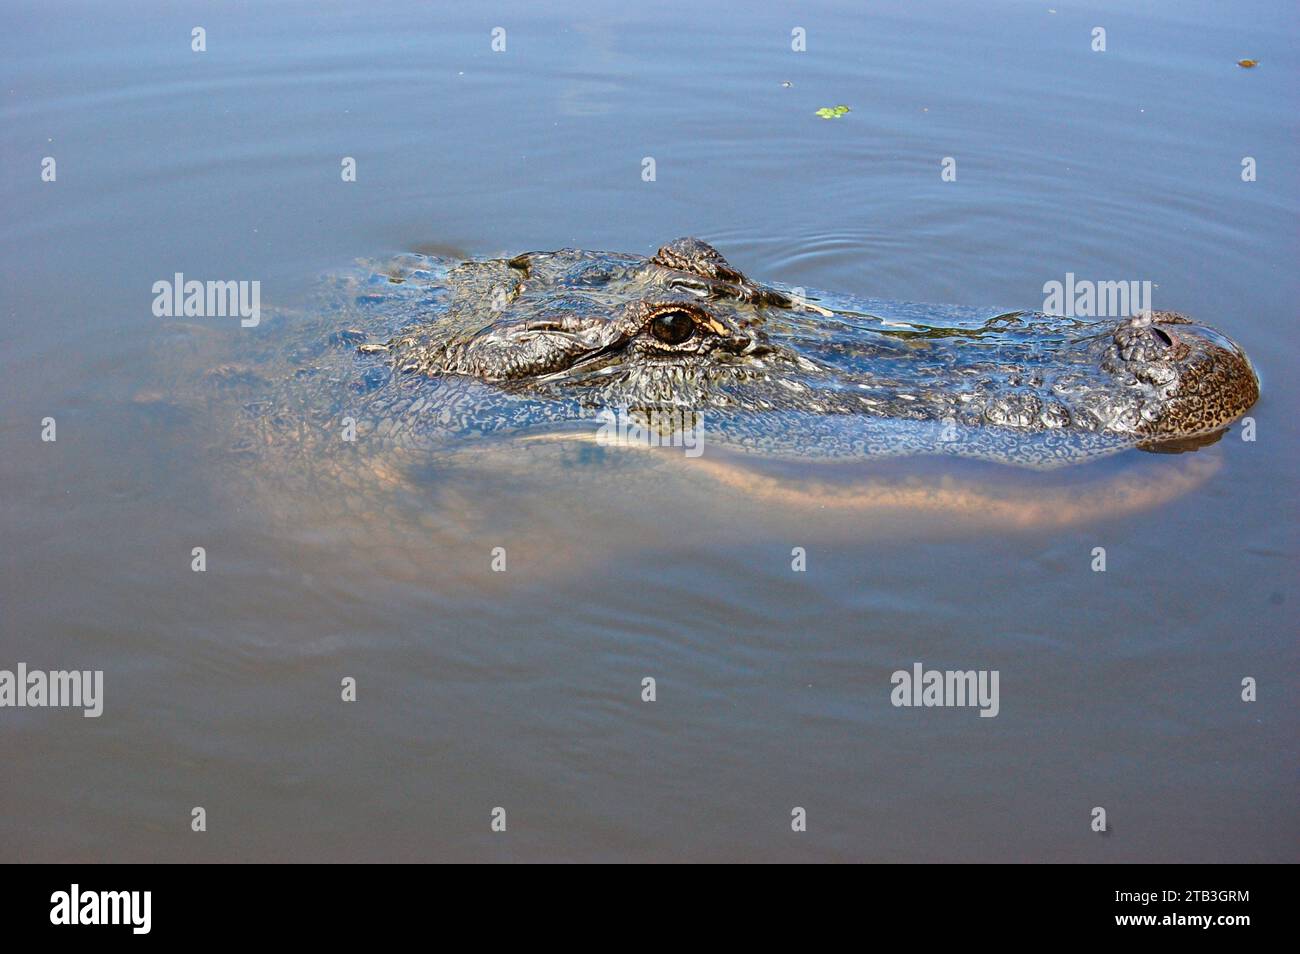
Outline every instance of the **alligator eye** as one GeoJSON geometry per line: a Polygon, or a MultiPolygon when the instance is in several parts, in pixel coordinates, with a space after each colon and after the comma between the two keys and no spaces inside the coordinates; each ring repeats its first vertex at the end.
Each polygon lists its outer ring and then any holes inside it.
{"type": "Polygon", "coordinates": [[[688,340],[694,332],[695,326],[694,320],[689,313],[683,310],[668,310],[655,315],[651,323],[651,330],[654,337],[665,344],[678,345],[688,340]]]}
{"type": "Polygon", "coordinates": [[[1152,330],[1153,335],[1159,339],[1166,347],[1173,347],[1173,341],[1170,335],[1163,330],[1157,327],[1153,327],[1152,330]]]}

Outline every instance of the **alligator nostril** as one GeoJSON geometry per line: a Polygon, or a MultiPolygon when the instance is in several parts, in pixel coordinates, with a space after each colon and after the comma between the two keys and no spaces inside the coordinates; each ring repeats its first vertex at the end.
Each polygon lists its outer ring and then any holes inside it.
{"type": "Polygon", "coordinates": [[[1152,330],[1153,335],[1159,339],[1166,347],[1172,347],[1174,343],[1170,335],[1163,330],[1157,327],[1153,327],[1152,330]]]}

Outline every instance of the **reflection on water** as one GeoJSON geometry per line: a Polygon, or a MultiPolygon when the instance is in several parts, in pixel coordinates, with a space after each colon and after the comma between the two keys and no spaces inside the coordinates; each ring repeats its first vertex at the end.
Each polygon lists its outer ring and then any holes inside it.
{"type": "Polygon", "coordinates": [[[11,9],[5,37],[3,287],[0,667],[104,669],[105,713],[0,708],[0,858],[14,859],[460,859],[1295,860],[1295,799],[1294,504],[1294,337],[1282,333],[1297,300],[1295,142],[1295,14],[1264,7],[1243,18],[1202,3],[1052,12],[1035,5],[814,5],[798,12],[589,5],[556,19],[524,4],[481,16],[422,4],[385,18],[339,6],[11,9]],[[1175,456],[1135,454],[1050,475],[911,461],[833,468],[556,440],[476,443],[446,454],[328,456],[309,440],[239,446],[240,366],[318,319],[317,278],[358,258],[414,250],[456,257],[571,245],[642,253],[694,232],[756,278],[885,298],[1041,307],[1044,283],[1066,276],[1152,280],[1156,307],[1184,309],[1229,333],[1255,358],[1265,387],[1255,433],[1175,456]],[[269,319],[249,330],[233,318],[174,323],[151,314],[151,284],[179,272],[203,280],[258,280],[269,319]],[[1000,672],[1000,714],[891,706],[891,673],[917,664],[1000,672]],[[1106,806],[1114,830],[1102,838],[1088,829],[1092,807],[1106,806]],[[1108,24],[1109,51],[1088,50],[1092,20],[1108,24]],[[843,101],[853,112],[825,122],[812,111],[843,101]],[[208,52],[190,52],[190,28],[205,25],[208,52]],[[493,807],[508,809],[507,834],[489,831],[493,807]],[[208,832],[189,831],[193,806],[207,808],[208,832]],[[1259,679],[1259,702],[1240,701],[1244,677],[1259,679]],[[792,27],[807,29],[808,52],[789,50],[792,27]],[[39,181],[42,157],[57,158],[57,181],[39,181]],[[1242,156],[1258,160],[1258,181],[1241,181],[1242,156]],[[808,831],[790,831],[792,807],[807,809],[808,831]],[[956,157],[957,181],[940,181],[942,157],[956,157]],[[489,47],[497,21],[508,31],[505,53],[489,47]],[[357,182],[340,180],[341,158],[357,160],[357,182]],[[44,417],[57,419],[57,442],[39,440],[44,417]],[[340,701],[340,680],[351,676],[358,701],[340,701]]]}

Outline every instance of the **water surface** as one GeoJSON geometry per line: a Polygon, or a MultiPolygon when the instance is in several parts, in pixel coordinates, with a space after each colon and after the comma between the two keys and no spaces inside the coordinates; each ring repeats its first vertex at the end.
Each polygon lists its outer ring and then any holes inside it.
{"type": "Polygon", "coordinates": [[[558,13],[529,5],[4,4],[2,290],[0,667],[104,669],[106,713],[96,721],[65,710],[0,709],[0,858],[7,860],[797,860],[1296,861],[1295,557],[1297,232],[1297,21],[1294,4],[809,3],[792,12],[738,3],[631,5],[582,1],[558,13]],[[1027,527],[911,509],[818,515],[734,487],[647,481],[590,463],[570,482],[469,467],[395,497],[369,473],[313,485],[232,466],[202,415],[169,408],[178,363],[248,351],[310,311],[320,275],[414,248],[474,257],[570,245],[643,253],[684,234],[702,236],[756,278],[893,299],[1036,309],[1051,279],[1153,280],[1156,307],[1186,311],[1228,332],[1255,358],[1264,386],[1253,443],[1236,429],[1217,445],[1181,458],[1137,455],[1114,468],[1158,488],[1200,473],[1166,503],[1027,527]],[[216,318],[187,335],[151,313],[152,283],[175,274],[259,281],[270,320],[256,330],[216,318]],[[890,706],[890,673],[913,664],[1001,672],[1000,714],[890,706]],[[514,547],[508,573],[492,574],[487,550],[514,547]],[[1108,809],[1110,833],[1088,829],[1093,806],[1108,809]],[[339,701],[341,677],[358,679],[358,702],[339,701]],[[508,809],[508,832],[488,830],[493,807],[508,809]],[[191,573],[191,547],[207,548],[208,571],[191,573]],[[1259,680],[1258,702],[1240,701],[1242,678],[1259,680]],[[842,102],[853,111],[827,122],[813,112],[842,102]],[[808,831],[790,831],[792,807],[807,808],[808,831]],[[189,830],[194,805],[208,810],[207,832],[189,830]],[[58,442],[39,440],[45,416],[57,418],[58,442]],[[643,676],[658,681],[657,702],[640,701],[643,676]],[[808,551],[807,572],[790,571],[794,546],[808,551]],[[341,181],[341,158],[357,160],[357,182],[341,181]],[[40,181],[43,157],[57,159],[57,181],[40,181]],[[193,27],[206,28],[207,52],[190,50],[193,27]],[[1089,569],[1096,546],[1107,548],[1107,572],[1089,569]],[[942,158],[956,158],[957,181],[940,180],[942,158]],[[1241,180],[1242,157],[1256,159],[1258,181],[1241,180]],[[806,29],[807,52],[791,51],[793,28],[806,29]],[[1097,25],[1107,29],[1106,52],[1089,49],[1097,25]]]}

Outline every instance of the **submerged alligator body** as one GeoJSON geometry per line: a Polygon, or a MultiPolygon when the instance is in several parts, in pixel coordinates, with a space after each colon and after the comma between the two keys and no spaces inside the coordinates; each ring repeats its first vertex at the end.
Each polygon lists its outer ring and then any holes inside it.
{"type": "Polygon", "coordinates": [[[1152,509],[1193,490],[1223,467],[1224,453],[1182,454],[1177,460],[1116,453],[1130,448],[1187,449],[1211,442],[1256,400],[1259,384],[1242,350],[1215,331],[1171,314],[1101,321],[885,301],[761,285],[745,277],[702,241],[669,242],[654,257],[565,250],[474,262],[411,253],[330,276],[307,310],[268,309],[256,332],[228,335],[203,322],[171,322],[160,339],[156,381],[134,398],[144,426],[184,427],[193,447],[175,459],[200,461],[212,498],[267,522],[286,540],[343,555],[364,551],[404,578],[477,577],[484,540],[512,540],[511,558],[545,573],[603,558],[609,547],[713,546],[724,535],[856,534],[860,532],[918,534],[1067,526],[1152,509]],[[610,411],[644,425],[624,430],[609,427],[610,411]],[[1105,467],[1063,466],[1107,456],[1105,467]]]}
{"type": "Polygon", "coordinates": [[[948,307],[907,305],[793,291],[750,281],[703,241],[687,238],[668,243],[653,258],[567,249],[456,265],[412,255],[389,271],[375,300],[397,304],[377,327],[349,332],[361,426],[443,439],[595,420],[600,411],[618,409],[653,420],[668,410],[702,425],[707,441],[738,449],[794,458],[854,458],[949,453],[1041,469],[1131,448],[1184,449],[1213,441],[1258,399],[1258,380],[1242,349],[1219,332],[1169,312],[1095,322],[1028,312],[996,314],[948,307]]]}

